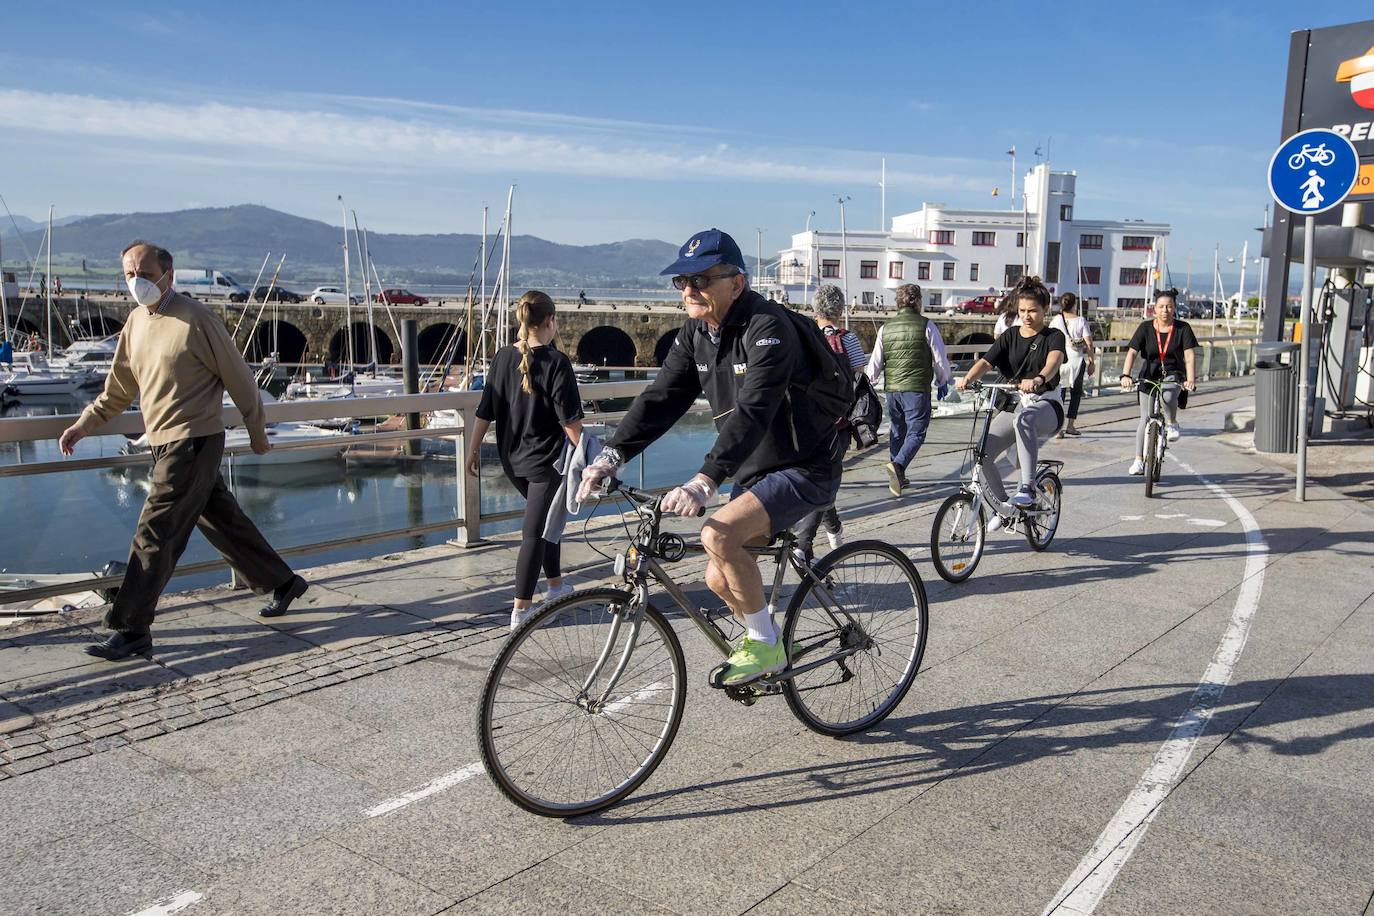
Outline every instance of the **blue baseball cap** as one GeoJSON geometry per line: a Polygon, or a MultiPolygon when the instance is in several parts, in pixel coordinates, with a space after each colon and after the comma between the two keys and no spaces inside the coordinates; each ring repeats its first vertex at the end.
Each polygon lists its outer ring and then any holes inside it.
{"type": "Polygon", "coordinates": [[[735,267],[742,272],[747,272],[743,255],[738,245],[730,235],[714,227],[694,234],[679,250],[678,259],[662,271],[660,275],[681,275],[701,273],[723,263],[735,267]]]}

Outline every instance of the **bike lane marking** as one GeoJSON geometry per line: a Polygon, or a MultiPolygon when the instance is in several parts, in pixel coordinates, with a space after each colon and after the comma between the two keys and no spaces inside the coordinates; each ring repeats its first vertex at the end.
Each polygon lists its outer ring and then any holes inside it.
{"type": "Polygon", "coordinates": [[[1231,678],[1248,637],[1249,630],[1259,606],[1268,548],[1256,518],[1224,488],[1198,473],[1184,461],[1173,458],[1185,471],[1196,476],[1235,513],[1244,530],[1247,552],[1245,568],[1232,616],[1221,640],[1192,697],[1189,708],[1178,719],[1170,735],[1157,752],[1151,764],[1068,880],[1064,883],[1042,914],[1090,914],[1097,907],[1142,839],[1149,826],[1176,785],[1231,678]]]}
{"type": "MultiPolygon", "coordinates": [[[[367,809],[363,812],[366,817],[373,818],[389,814],[413,803],[445,791],[483,773],[485,769],[481,762],[474,762],[437,777],[417,788],[367,809]]],[[[662,682],[654,682],[606,705],[602,714],[617,712],[634,702],[669,687],[662,682]]]]}
{"type": "Polygon", "coordinates": [[[130,913],[129,916],[170,916],[203,899],[204,895],[198,892],[186,890],[179,892],[166,900],[160,901],[146,908],[130,913]]]}

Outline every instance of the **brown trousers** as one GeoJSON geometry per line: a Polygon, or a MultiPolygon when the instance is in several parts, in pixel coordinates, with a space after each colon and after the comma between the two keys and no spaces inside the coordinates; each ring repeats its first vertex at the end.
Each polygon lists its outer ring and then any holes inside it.
{"type": "Polygon", "coordinates": [[[219,468],[224,448],[224,433],[185,439],[151,448],[154,460],[151,488],[136,527],[124,580],[104,621],[110,629],[137,633],[147,631],[153,622],[156,605],[188,543],[193,528],[198,528],[210,543],[256,591],[274,590],[291,579],[293,572],[244,513],[223,480],[219,468]]]}

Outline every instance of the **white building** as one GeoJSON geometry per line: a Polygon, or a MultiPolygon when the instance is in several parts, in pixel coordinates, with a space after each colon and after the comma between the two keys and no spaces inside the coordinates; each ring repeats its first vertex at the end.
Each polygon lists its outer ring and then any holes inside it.
{"type": "Polygon", "coordinates": [[[1090,308],[1140,308],[1164,271],[1169,224],[1136,220],[1088,220],[1076,218],[1074,211],[1076,172],[1051,171],[1043,163],[1028,171],[1024,180],[1025,206],[1014,209],[958,209],[927,202],[921,210],[893,217],[889,231],[808,231],[793,235],[791,247],[780,251],[775,283],[760,284],[784,287],[791,302],[801,302],[820,282],[840,286],[855,306],[893,305],[895,288],[912,281],[923,288],[927,309],[947,308],[977,296],[1001,293],[1027,271],[1042,278],[1053,292],[1076,292],[1090,308]]]}

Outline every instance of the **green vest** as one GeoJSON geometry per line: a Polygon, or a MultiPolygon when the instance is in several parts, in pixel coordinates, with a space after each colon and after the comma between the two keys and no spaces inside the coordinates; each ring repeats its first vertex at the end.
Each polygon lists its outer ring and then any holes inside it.
{"type": "Polygon", "coordinates": [[[933,355],[926,334],[929,320],[912,309],[903,309],[881,329],[883,350],[885,387],[886,391],[929,393],[934,378],[933,355]]]}

